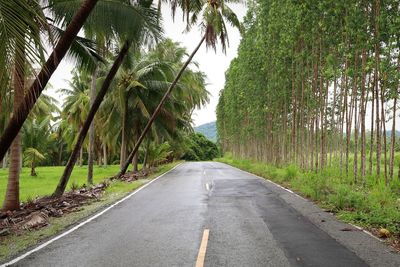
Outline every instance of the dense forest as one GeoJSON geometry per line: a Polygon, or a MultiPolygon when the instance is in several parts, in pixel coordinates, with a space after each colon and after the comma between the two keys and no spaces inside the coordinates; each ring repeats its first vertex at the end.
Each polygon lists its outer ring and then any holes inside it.
{"type": "Polygon", "coordinates": [[[355,1],[268,0],[268,1],[249,1],[249,11],[245,20],[245,33],[240,45],[237,58],[233,60],[226,74],[226,84],[221,92],[217,111],[219,140],[224,151],[232,152],[235,157],[256,159],[276,166],[294,164],[304,170],[321,171],[331,166],[340,171],[340,176],[352,178],[352,183],[366,185],[369,176],[372,183],[383,182],[387,185],[400,178],[398,166],[400,162],[396,153],[399,149],[395,133],[397,129],[400,57],[400,22],[399,17],[400,1],[363,0],[355,1]]]}

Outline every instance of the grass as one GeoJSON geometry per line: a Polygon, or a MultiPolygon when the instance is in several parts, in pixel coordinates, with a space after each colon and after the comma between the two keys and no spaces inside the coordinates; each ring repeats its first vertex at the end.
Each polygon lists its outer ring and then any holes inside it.
{"type": "MultiPolygon", "coordinates": [[[[35,177],[30,176],[30,168],[23,168],[20,177],[20,200],[23,202],[36,198],[36,197],[49,195],[53,193],[63,172],[64,168],[63,166],[52,166],[50,167],[37,167],[37,176],[35,177]]],[[[81,187],[87,183],[87,166],[75,166],[68,184],[66,190],[70,190],[72,186],[77,187],[81,187]]],[[[106,178],[115,175],[119,170],[119,165],[111,165],[106,167],[94,166],[94,175],[93,179],[95,185],[101,182],[106,178]]],[[[8,173],[8,169],[0,169],[0,207],[2,206],[6,190],[8,173]]]]}
{"type": "Polygon", "coordinates": [[[353,176],[345,177],[340,171],[338,167],[328,167],[324,170],[320,172],[306,172],[293,165],[278,168],[264,163],[234,158],[229,154],[224,157],[216,160],[233,166],[271,180],[291,189],[308,198],[318,203],[321,207],[331,210],[336,213],[337,217],[344,221],[359,225],[365,228],[386,228],[395,236],[400,237],[400,183],[396,178],[387,188],[384,184],[384,180],[382,176],[376,184],[376,177],[372,176],[367,176],[367,183],[366,187],[353,184],[353,176]]]}
{"type": "MultiPolygon", "coordinates": [[[[3,262],[24,250],[37,244],[39,241],[54,235],[65,229],[69,226],[78,222],[122,198],[131,192],[145,184],[149,181],[175,167],[179,162],[172,163],[163,165],[158,167],[156,171],[148,176],[147,178],[128,183],[120,181],[113,181],[106,190],[99,201],[94,201],[86,205],[79,211],[64,215],[60,218],[49,218],[49,225],[36,231],[25,231],[17,235],[9,235],[0,239],[0,262],[3,262]]],[[[56,173],[57,175],[62,171],[62,167],[44,167],[40,168],[42,177],[51,185],[56,184],[58,178],[52,178],[56,173]],[[52,176],[48,172],[53,174],[52,176]]],[[[118,166],[110,166],[107,168],[95,168],[95,183],[99,183],[108,177],[116,173],[118,166]]],[[[81,185],[85,183],[86,176],[85,169],[77,167],[74,173],[74,180],[69,182],[71,186],[74,181],[81,185]]],[[[29,181],[32,185],[41,187],[40,181],[29,181]]],[[[29,192],[29,188],[26,188],[26,195],[33,195],[29,192]]],[[[46,192],[43,194],[49,194],[43,187],[43,190],[34,192],[46,192]]],[[[24,177],[27,179],[34,179],[36,178],[24,177]]],[[[51,193],[54,188],[51,188],[49,192],[51,193]]]]}

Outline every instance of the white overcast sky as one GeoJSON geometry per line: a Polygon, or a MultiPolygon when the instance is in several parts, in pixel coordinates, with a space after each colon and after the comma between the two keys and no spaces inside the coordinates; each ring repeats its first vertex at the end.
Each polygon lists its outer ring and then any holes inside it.
{"type": "MultiPolygon", "coordinates": [[[[199,65],[199,69],[207,75],[207,89],[210,93],[210,103],[201,109],[194,112],[193,117],[194,126],[196,126],[216,120],[215,110],[218,102],[219,91],[223,88],[225,80],[225,72],[228,68],[231,61],[237,54],[237,49],[241,38],[238,30],[228,26],[229,36],[229,46],[225,54],[219,49],[216,53],[211,49],[207,50],[205,46],[201,47],[194,59],[199,65]]],[[[172,19],[170,9],[168,5],[164,4],[162,8],[165,37],[181,43],[182,46],[186,47],[189,54],[196,46],[201,38],[201,33],[199,27],[193,27],[189,33],[183,33],[185,28],[185,23],[183,22],[181,13],[177,12],[174,22],[172,19]]],[[[75,67],[69,62],[64,60],[53,75],[50,81],[52,88],[47,90],[46,93],[55,97],[58,101],[62,102],[63,97],[56,92],[58,88],[64,88],[68,87],[68,82],[71,78],[71,70],[75,67]]],[[[247,10],[244,5],[233,4],[231,7],[238,16],[241,22],[247,10]]]]}

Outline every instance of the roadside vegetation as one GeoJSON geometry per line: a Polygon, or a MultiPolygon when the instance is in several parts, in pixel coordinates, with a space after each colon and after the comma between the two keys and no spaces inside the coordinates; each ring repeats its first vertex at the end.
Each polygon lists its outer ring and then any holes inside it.
{"type": "Polygon", "coordinates": [[[186,151],[182,157],[182,159],[189,161],[204,161],[213,160],[214,158],[219,157],[220,153],[218,148],[216,144],[210,140],[207,139],[203,134],[199,133],[190,134],[186,143],[187,147],[186,151]]]}

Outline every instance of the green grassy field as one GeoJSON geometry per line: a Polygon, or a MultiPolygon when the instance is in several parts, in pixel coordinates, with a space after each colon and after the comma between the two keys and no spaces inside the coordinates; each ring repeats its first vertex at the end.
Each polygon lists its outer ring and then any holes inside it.
{"type": "Polygon", "coordinates": [[[237,159],[228,154],[223,158],[217,160],[268,179],[287,187],[316,202],[322,207],[335,212],[338,218],[344,221],[353,223],[368,228],[387,228],[395,235],[400,236],[400,181],[396,179],[391,182],[390,186],[385,186],[383,177],[380,178],[377,184],[375,176],[367,176],[367,184],[365,188],[361,184],[354,185],[352,175],[346,176],[335,166],[329,167],[318,173],[310,171],[305,172],[293,165],[278,168],[261,162],[257,162],[243,159],[237,159]]]}
{"type": "MultiPolygon", "coordinates": [[[[23,202],[37,197],[38,196],[43,196],[52,194],[56,187],[64,168],[63,166],[56,166],[54,167],[37,167],[37,176],[35,177],[30,176],[30,168],[23,168],[20,178],[20,200],[23,202]]],[[[119,171],[119,165],[109,165],[111,166],[104,167],[94,166],[94,184],[97,184],[101,182],[106,178],[113,176],[119,171]]],[[[87,166],[80,167],[76,166],[74,169],[66,190],[70,190],[72,185],[76,185],[80,187],[86,184],[87,174],[87,166]]],[[[2,206],[4,199],[7,183],[8,169],[0,169],[0,207],[2,206]]]]}

